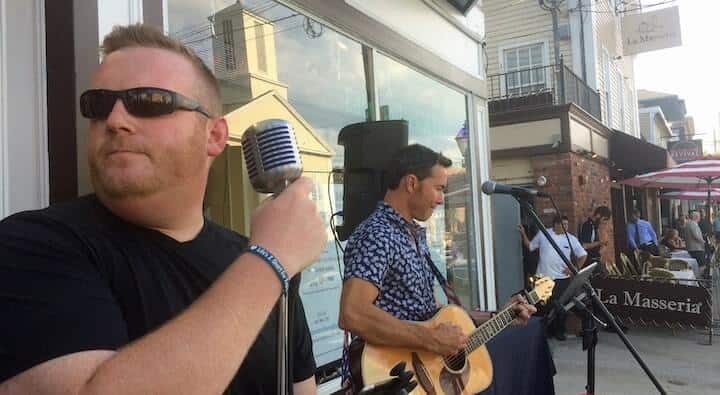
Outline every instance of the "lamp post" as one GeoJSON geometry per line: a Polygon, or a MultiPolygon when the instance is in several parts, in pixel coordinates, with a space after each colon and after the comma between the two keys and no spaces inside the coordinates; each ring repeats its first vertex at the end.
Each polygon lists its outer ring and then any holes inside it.
{"type": "Polygon", "coordinates": [[[462,166],[464,169],[469,146],[469,133],[467,125],[467,121],[464,121],[463,126],[459,130],[455,138],[457,144],[462,156],[462,166]]]}

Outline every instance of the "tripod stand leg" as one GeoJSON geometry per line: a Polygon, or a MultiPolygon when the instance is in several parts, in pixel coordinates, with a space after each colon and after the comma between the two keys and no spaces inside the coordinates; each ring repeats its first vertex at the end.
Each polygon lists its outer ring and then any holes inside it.
{"type": "Polygon", "coordinates": [[[594,395],[595,391],[595,374],[596,348],[598,336],[598,328],[592,317],[591,313],[587,311],[583,311],[583,326],[582,330],[583,340],[583,350],[587,351],[587,374],[586,395],[594,395]]]}

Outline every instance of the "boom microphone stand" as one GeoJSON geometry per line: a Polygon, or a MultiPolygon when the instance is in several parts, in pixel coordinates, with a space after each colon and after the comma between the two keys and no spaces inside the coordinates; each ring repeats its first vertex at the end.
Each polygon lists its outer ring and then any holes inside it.
{"type": "MultiPolygon", "coordinates": [[[[664,389],[645,363],[635,348],[620,328],[614,317],[600,299],[589,281],[585,281],[582,287],[583,291],[590,300],[589,305],[581,305],[582,301],[576,299],[575,306],[583,306],[587,311],[582,312],[584,316],[583,323],[583,331],[588,330],[587,339],[584,333],[584,348],[586,348],[588,353],[588,364],[586,393],[589,395],[594,395],[595,385],[595,349],[597,341],[597,328],[595,324],[596,317],[592,314],[592,307],[596,308],[601,312],[603,317],[611,326],[660,393],[666,394],[664,389]]],[[[533,222],[544,235],[570,271],[576,276],[579,272],[571,263],[551,236],[538,216],[531,204],[527,201],[528,196],[520,193],[511,194],[518,202],[529,214],[533,222]]]]}

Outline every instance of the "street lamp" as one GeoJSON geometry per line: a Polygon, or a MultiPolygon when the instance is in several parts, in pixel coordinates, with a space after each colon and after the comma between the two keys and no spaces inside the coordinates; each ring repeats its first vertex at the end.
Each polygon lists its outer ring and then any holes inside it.
{"type": "Polygon", "coordinates": [[[467,121],[465,121],[462,126],[459,130],[455,138],[455,140],[461,153],[463,160],[463,166],[464,168],[465,159],[468,153],[469,143],[469,134],[467,125],[467,121]]]}

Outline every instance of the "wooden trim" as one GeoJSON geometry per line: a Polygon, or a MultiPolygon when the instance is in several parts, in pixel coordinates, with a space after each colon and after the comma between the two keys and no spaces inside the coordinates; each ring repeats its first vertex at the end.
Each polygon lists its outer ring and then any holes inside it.
{"type": "Polygon", "coordinates": [[[398,59],[403,62],[418,68],[420,72],[428,74],[435,78],[450,84],[461,90],[470,92],[482,98],[487,98],[486,81],[474,76],[452,64],[425,48],[417,44],[353,7],[343,1],[331,0],[281,0],[280,2],[301,10],[321,19],[329,25],[372,47],[376,48],[398,59]]]}
{"type": "Polygon", "coordinates": [[[490,127],[494,127],[506,125],[551,119],[556,118],[562,118],[562,115],[568,111],[568,105],[553,105],[551,106],[545,106],[529,109],[521,109],[514,111],[490,114],[490,127]]]}
{"type": "Polygon", "coordinates": [[[568,152],[560,147],[554,148],[549,144],[547,145],[534,146],[528,147],[512,148],[492,151],[491,156],[491,160],[509,159],[521,157],[529,157],[552,154],[558,154],[568,152]]]}
{"type": "Polygon", "coordinates": [[[572,147],[571,135],[570,128],[570,119],[569,110],[572,105],[565,106],[565,111],[560,115],[561,127],[561,143],[558,149],[562,152],[567,152],[571,151],[572,147]]]}
{"type": "Polygon", "coordinates": [[[528,157],[541,155],[565,153],[570,151],[571,144],[570,139],[569,114],[568,112],[570,105],[553,105],[515,111],[491,114],[490,119],[490,127],[506,126],[515,124],[553,119],[559,119],[561,128],[561,142],[559,146],[554,148],[550,144],[495,150],[491,151],[491,159],[495,160],[522,157],[528,157]]]}
{"type": "Polygon", "coordinates": [[[47,81],[48,86],[53,88],[47,90],[47,119],[49,182],[49,202],[53,203],[71,199],[78,196],[77,179],[76,113],[77,99],[75,84],[75,58],[67,55],[75,53],[73,34],[74,36],[73,7],[72,2],[59,2],[55,0],[45,0],[45,6],[47,81]]]}
{"type": "Polygon", "coordinates": [[[594,132],[597,131],[601,135],[609,139],[614,132],[600,121],[580,107],[573,103],[569,103],[569,112],[571,113],[589,126],[594,132]]]}

